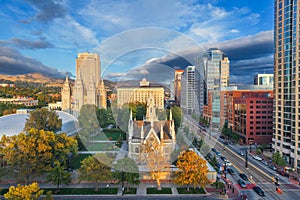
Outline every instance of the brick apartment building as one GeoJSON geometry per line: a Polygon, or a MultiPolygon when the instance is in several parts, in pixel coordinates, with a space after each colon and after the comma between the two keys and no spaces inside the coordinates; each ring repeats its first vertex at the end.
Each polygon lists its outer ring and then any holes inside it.
{"type": "Polygon", "coordinates": [[[243,143],[248,144],[270,144],[272,140],[273,124],[273,90],[253,90],[255,87],[250,90],[223,90],[216,92],[217,91],[212,91],[208,93],[208,105],[204,106],[204,118],[210,122],[210,124],[213,124],[213,117],[214,115],[219,117],[219,129],[221,130],[226,121],[229,127],[242,138],[243,143]],[[213,102],[216,97],[219,98],[219,115],[215,115],[213,110],[216,110],[216,106],[213,102]]]}

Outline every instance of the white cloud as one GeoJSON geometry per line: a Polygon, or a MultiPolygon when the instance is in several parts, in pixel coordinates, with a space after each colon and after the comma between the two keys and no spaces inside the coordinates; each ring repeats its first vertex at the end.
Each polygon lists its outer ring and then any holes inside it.
{"type": "Polygon", "coordinates": [[[231,29],[230,32],[233,33],[239,33],[240,31],[236,29],[231,29]]]}
{"type": "Polygon", "coordinates": [[[54,19],[52,24],[50,26],[47,34],[47,38],[51,39],[52,43],[56,46],[62,48],[77,48],[86,50],[90,50],[92,46],[93,47],[96,47],[99,43],[95,32],[79,23],[73,18],[71,16],[67,16],[63,18],[58,18],[54,19]]]}

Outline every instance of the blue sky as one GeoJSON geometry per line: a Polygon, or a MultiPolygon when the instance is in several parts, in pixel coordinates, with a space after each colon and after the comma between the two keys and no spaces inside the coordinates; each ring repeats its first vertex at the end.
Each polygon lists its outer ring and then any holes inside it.
{"type": "MultiPolygon", "coordinates": [[[[148,63],[167,63],[169,59],[174,60],[170,54],[178,52],[191,57],[198,55],[195,46],[205,49],[212,47],[218,47],[231,59],[231,82],[252,82],[252,75],[256,73],[272,73],[273,57],[273,1],[269,0],[181,0],[144,0],[116,1],[84,0],[80,1],[70,0],[47,1],[31,0],[24,1],[20,0],[0,0],[0,22],[1,26],[0,39],[0,73],[17,74],[39,72],[51,75],[61,75],[68,71],[75,75],[75,60],[77,53],[85,51],[98,52],[101,58],[103,76],[115,81],[126,74],[135,74],[127,71],[135,67],[142,66],[148,63]]],[[[155,72],[160,71],[159,66],[151,71],[148,66],[139,71],[155,72]]]]}

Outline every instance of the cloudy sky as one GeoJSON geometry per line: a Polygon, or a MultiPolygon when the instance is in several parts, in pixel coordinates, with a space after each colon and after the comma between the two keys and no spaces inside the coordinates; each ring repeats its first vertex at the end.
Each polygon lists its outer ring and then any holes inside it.
{"type": "Polygon", "coordinates": [[[255,73],[272,73],[273,63],[273,1],[267,0],[178,0],[126,0],[83,0],[79,1],[67,0],[49,0],[45,1],[35,0],[0,0],[0,73],[9,74],[19,74],[35,72],[39,72],[53,76],[61,76],[68,72],[75,74],[75,59],[78,53],[86,51],[99,53],[101,58],[102,72],[103,76],[112,80],[117,80],[132,76],[155,76],[155,74],[168,74],[168,68],[178,67],[183,68],[187,63],[181,59],[192,63],[201,52],[212,47],[216,47],[222,50],[229,58],[231,62],[231,83],[237,82],[250,83],[255,73]]]}

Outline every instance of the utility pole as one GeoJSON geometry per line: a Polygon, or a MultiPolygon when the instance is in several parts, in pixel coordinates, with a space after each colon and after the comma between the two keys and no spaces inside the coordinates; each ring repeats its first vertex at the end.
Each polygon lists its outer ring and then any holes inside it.
{"type": "Polygon", "coordinates": [[[245,156],[245,167],[248,168],[248,151],[246,149],[245,156]]]}

